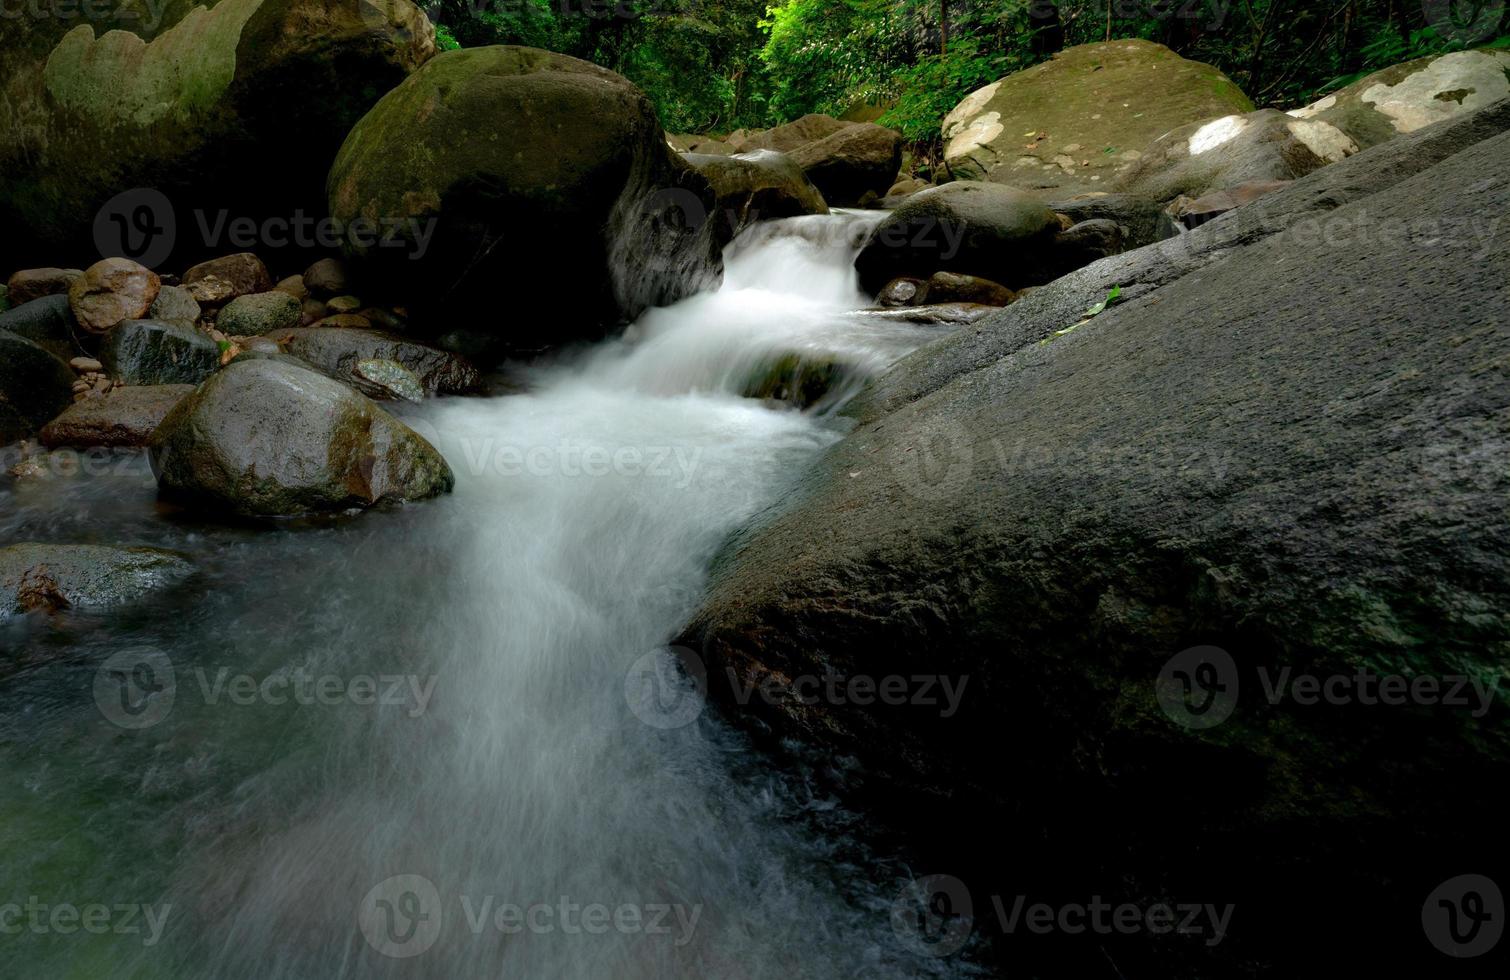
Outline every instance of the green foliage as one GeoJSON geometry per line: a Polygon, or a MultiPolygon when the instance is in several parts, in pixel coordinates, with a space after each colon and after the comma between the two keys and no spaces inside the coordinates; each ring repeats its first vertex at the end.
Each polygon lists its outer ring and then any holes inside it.
{"type": "Polygon", "coordinates": [[[436,45],[438,50],[443,51],[448,51],[460,49],[461,45],[447,27],[443,24],[436,27],[436,45]]]}
{"type": "Polygon", "coordinates": [[[439,45],[523,44],[560,51],[619,71],[648,93],[672,132],[705,133],[771,125],[814,111],[840,115],[861,104],[885,108],[881,121],[902,131],[922,159],[938,146],[941,119],[970,91],[1046,58],[1063,46],[1124,37],[1147,38],[1222,69],[1259,104],[1290,108],[1387,65],[1467,45],[1510,45],[1491,22],[1500,0],[1456,0],[1457,25],[1427,18],[1442,5],[1381,0],[1242,0],[839,0],[438,0],[439,45]],[[1474,26],[1464,37],[1463,17],[1474,26]]]}

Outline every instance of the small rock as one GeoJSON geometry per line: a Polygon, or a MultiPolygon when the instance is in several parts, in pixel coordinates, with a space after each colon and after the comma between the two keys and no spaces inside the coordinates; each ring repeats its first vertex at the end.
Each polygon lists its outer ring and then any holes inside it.
{"type": "Polygon", "coordinates": [[[324,259],[315,263],[304,272],[303,283],[311,295],[320,299],[343,295],[348,287],[348,276],[344,265],[337,259],[324,259]]]}
{"type": "Polygon", "coordinates": [[[157,320],[180,323],[190,326],[194,325],[201,315],[201,307],[188,290],[176,285],[163,285],[146,318],[157,320]]]}
{"type": "Polygon", "coordinates": [[[301,326],[309,326],[323,319],[327,314],[325,302],[315,299],[308,299],[303,302],[301,310],[301,326]]]}
{"type": "Polygon", "coordinates": [[[39,268],[18,271],[12,275],[6,285],[11,305],[17,306],[51,295],[67,294],[73,282],[83,275],[82,269],[39,268]]]}
{"type": "Polygon", "coordinates": [[[933,274],[927,282],[926,299],[932,303],[966,303],[997,307],[1007,306],[1016,299],[1016,294],[1010,289],[994,281],[980,277],[942,271],[933,274]]]}
{"type": "Polygon", "coordinates": [[[399,399],[414,402],[423,402],[426,393],[424,386],[415,374],[398,362],[388,359],[369,358],[356,362],[351,371],[352,386],[370,397],[385,400],[399,399]]]}
{"type": "Polygon", "coordinates": [[[86,357],[80,357],[72,358],[69,363],[72,368],[77,372],[83,374],[91,372],[98,372],[103,370],[103,366],[100,361],[94,358],[86,357]]]}
{"type": "Polygon", "coordinates": [[[365,317],[351,313],[344,313],[326,317],[314,323],[313,326],[319,328],[371,329],[372,323],[365,317]]]}
{"type": "Polygon", "coordinates": [[[215,309],[232,299],[238,295],[235,285],[228,280],[214,275],[207,275],[183,287],[193,301],[204,309],[215,309]]]}
{"type": "Polygon", "coordinates": [[[286,293],[302,303],[311,296],[302,276],[292,276],[279,281],[273,289],[286,293]]]}
{"type": "Polygon", "coordinates": [[[193,566],[181,555],[149,547],[124,549],[94,545],[23,543],[0,549],[0,617],[35,612],[53,612],[82,607],[105,607],[123,604],[182,581],[193,572],[193,566]]]}
{"type": "Polygon", "coordinates": [[[95,334],[104,334],[123,321],[145,317],[160,292],[160,281],[157,275],[139,264],[123,258],[110,258],[94,264],[72,283],[69,290],[70,307],[80,328],[95,334]]]}
{"type": "MultiPolygon", "coordinates": [[[[193,293],[195,284],[214,277],[230,287],[230,294],[219,302],[225,302],[240,296],[271,291],[273,287],[273,281],[266,267],[255,254],[247,252],[221,257],[192,267],[184,276],[184,284],[193,293]]],[[[203,305],[207,302],[195,295],[203,305]]],[[[218,287],[216,293],[223,291],[223,287],[218,287]]]]}
{"type": "Polygon", "coordinates": [[[899,277],[888,283],[877,296],[877,305],[886,308],[906,307],[919,305],[925,301],[927,286],[923,280],[909,277],[899,277]]]}
{"type": "Polygon", "coordinates": [[[344,295],[331,298],[326,303],[327,310],[333,314],[345,314],[354,313],[361,309],[363,304],[356,296],[344,295]]]}
{"type": "Polygon", "coordinates": [[[301,319],[301,306],[299,301],[286,292],[275,290],[268,292],[241,296],[231,301],[220,313],[216,323],[216,328],[225,334],[251,336],[298,326],[301,319]]]}

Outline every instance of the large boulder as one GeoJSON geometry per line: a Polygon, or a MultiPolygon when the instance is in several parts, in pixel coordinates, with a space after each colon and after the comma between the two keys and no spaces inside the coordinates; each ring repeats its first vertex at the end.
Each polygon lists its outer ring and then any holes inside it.
{"type": "Polygon", "coordinates": [[[68,295],[75,321],[88,333],[104,334],[123,321],[142,318],[148,313],[160,290],[161,282],[155,273],[135,262],[124,258],[108,258],[94,264],[70,285],[68,295]]]}
{"type": "Polygon", "coordinates": [[[39,439],[48,448],[136,447],[145,446],[153,432],[176,404],[195,389],[191,384],[118,387],[100,397],[86,398],[71,405],[40,430],[39,439]]]}
{"type": "Polygon", "coordinates": [[[713,202],[706,182],[667,145],[652,103],[628,81],[606,69],[563,55],[524,47],[498,46],[444,52],[389,93],[351,130],[328,176],[330,212],[346,229],[349,257],[375,286],[392,290],[407,305],[482,322],[507,346],[534,347],[582,337],[701,286],[716,269],[717,248],[710,230],[692,216],[706,216],[713,202]],[[502,283],[529,284],[527,289],[507,289],[502,283]]]}
{"type": "Polygon", "coordinates": [[[881,199],[896,180],[902,158],[901,135],[895,131],[870,123],[846,122],[822,114],[813,114],[772,129],[730,138],[730,144],[743,153],[758,150],[772,150],[787,154],[801,168],[830,206],[857,206],[866,198],[881,199]]]}
{"type": "Polygon", "coordinates": [[[986,180],[1063,196],[1107,189],[1156,137],[1188,123],[1255,108],[1246,95],[1217,68],[1184,59],[1162,45],[1142,40],[1121,40],[1073,47],[1057,53],[1051,60],[994,82],[966,97],[942,122],[947,170],[957,179],[986,180]]]}
{"type": "Polygon", "coordinates": [[[366,329],[318,327],[279,330],[270,336],[288,352],[332,378],[362,387],[372,366],[363,367],[365,361],[393,361],[414,374],[426,393],[433,395],[456,395],[475,391],[481,384],[480,372],[468,361],[459,355],[420,343],[408,338],[366,329]]]}
{"type": "Polygon", "coordinates": [[[874,295],[892,279],[904,276],[925,278],[941,270],[977,276],[1017,288],[1042,282],[1052,274],[1047,258],[1061,225],[1055,214],[1033,195],[1003,185],[975,182],[958,182],[918,192],[900,205],[876,226],[855,261],[863,287],[874,295]]]}
{"type": "Polygon", "coordinates": [[[268,359],[251,359],[231,364],[178,404],[157,429],[150,442],[149,457],[163,497],[203,510],[254,517],[272,517],[344,512],[380,504],[426,499],[452,490],[455,478],[442,455],[422,437],[367,398],[315,371],[268,359]]]}
{"type": "Polygon", "coordinates": [[[0,446],[32,435],[71,403],[74,374],[67,364],[37,344],[8,330],[0,329],[0,446]]]}
{"type": "Polygon", "coordinates": [[[1342,131],[1363,149],[1467,111],[1478,110],[1510,95],[1510,50],[1468,50],[1423,58],[1386,68],[1289,114],[1299,119],[1325,123],[1342,131]]]}
{"type": "MultiPolygon", "coordinates": [[[[95,26],[72,17],[0,17],[0,203],[0,224],[29,229],[28,246],[36,254],[83,254],[96,246],[96,214],[119,193],[113,210],[134,232],[101,218],[100,234],[120,238],[156,268],[166,258],[155,253],[162,244],[187,254],[216,245],[201,233],[201,218],[213,237],[228,233],[215,217],[251,222],[323,214],[323,183],[329,160],[352,125],[384,93],[435,52],[433,28],[410,0],[368,0],[338,3],[325,0],[228,0],[205,6],[174,0],[166,3],[122,3],[119,16],[95,26]],[[165,234],[142,237],[142,216],[165,234]]],[[[0,269],[20,265],[0,253],[0,269]]]]}
{"type": "Polygon", "coordinates": [[[827,214],[829,209],[821,193],[807,178],[800,166],[788,156],[777,151],[757,150],[744,154],[729,156],[686,153],[683,157],[708,181],[714,193],[715,209],[712,218],[717,224],[717,233],[723,242],[731,241],[743,229],[756,221],[813,214],[827,214]]]}
{"type": "Polygon", "coordinates": [[[1267,109],[1245,114],[1225,116],[1188,125],[1164,134],[1143,150],[1140,159],[1117,180],[1119,189],[1165,202],[1182,195],[1196,197],[1215,191],[1250,183],[1293,180],[1356,153],[1360,148],[1349,136],[1324,120],[1295,118],[1277,110],[1267,109]]]}
{"type": "MultiPolygon", "coordinates": [[[[1338,931],[1369,936],[1368,961],[1426,974],[1436,953],[1418,931],[1424,897],[1500,831],[1498,810],[1481,806],[1481,788],[1510,779],[1510,712],[1502,680],[1510,630],[1510,469],[1505,465],[1510,419],[1510,307],[1504,285],[1510,237],[1485,234],[1482,217],[1510,211],[1510,101],[1359,153],[1175,239],[1114,257],[1042,287],[972,330],[962,330],[902,361],[850,411],[857,426],[816,464],[781,506],[735,537],[715,568],[710,595],[683,637],[730,711],[845,757],[898,818],[951,830],[929,868],[959,875],[981,892],[1236,899],[1243,924],[1198,962],[1182,939],[1149,937],[1161,977],[1302,973],[1338,931]],[[1330,704],[1266,691],[1286,670],[1367,695],[1365,674],[1428,692],[1404,704],[1330,704]],[[832,677],[913,678],[903,701],[813,696],[832,677]],[[1296,895],[1348,894],[1320,920],[1296,916],[1296,895]],[[940,676],[965,692],[947,715],[940,676]],[[1118,283],[1124,300],[1085,316],[1118,283]],[[1430,700],[1451,688],[1459,702],[1430,700]]],[[[1053,975],[1093,975],[1105,966],[1096,943],[1053,945],[1053,975]]]]}
{"type": "Polygon", "coordinates": [[[153,548],[122,548],[77,544],[22,543],[0,548],[0,618],[30,612],[55,612],[75,608],[106,608],[128,603],[176,584],[193,573],[193,565],[181,555],[153,548]]]}
{"type": "Polygon", "coordinates": [[[100,360],[110,376],[128,385],[197,384],[215,372],[220,364],[221,352],[217,343],[204,333],[178,322],[147,320],[125,321],[109,333],[101,347],[100,360]]]}
{"type": "Polygon", "coordinates": [[[67,295],[51,295],[15,307],[0,314],[0,330],[4,330],[29,340],[65,361],[79,354],[79,330],[72,313],[67,295]]]}

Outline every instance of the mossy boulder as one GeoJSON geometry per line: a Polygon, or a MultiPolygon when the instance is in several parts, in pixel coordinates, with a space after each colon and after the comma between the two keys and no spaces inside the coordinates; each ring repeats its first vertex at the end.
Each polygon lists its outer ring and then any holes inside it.
{"type": "MultiPolygon", "coordinates": [[[[337,3],[324,0],[222,0],[212,5],[134,3],[137,15],[94,24],[59,18],[1,18],[0,103],[0,223],[30,229],[25,245],[37,256],[92,253],[95,216],[116,195],[134,188],[151,188],[165,196],[131,201],[127,214],[146,201],[155,224],[169,231],[182,254],[208,248],[193,213],[257,220],[321,213],[325,170],[346,131],[381,95],[434,53],[433,31],[423,13],[408,0],[369,0],[337,3]]],[[[20,266],[9,254],[21,241],[0,246],[0,268],[20,266]]]]}
{"type": "Polygon", "coordinates": [[[822,195],[807,177],[800,166],[788,156],[777,151],[758,150],[738,155],[685,154],[685,159],[707,179],[715,195],[715,208],[712,218],[722,241],[731,241],[743,229],[756,221],[812,214],[827,214],[829,209],[822,195]]]}
{"type": "Polygon", "coordinates": [[[410,428],[352,389],[306,368],[271,359],[237,360],[181,401],[157,429],[150,442],[149,457],[163,496],[192,508],[251,517],[274,517],[337,513],[388,503],[423,500],[452,490],[454,474],[438,451],[410,428]]]}
{"type": "Polygon", "coordinates": [[[707,183],[668,146],[651,102],[627,80],[603,68],[560,54],[515,45],[450,51],[436,57],[388,94],[351,130],[329,174],[329,212],[346,228],[349,263],[369,282],[386,287],[417,308],[469,316],[485,310],[485,321],[507,347],[541,346],[596,333],[650,305],[670,301],[707,282],[718,253],[710,229],[692,216],[707,216],[713,201],[707,183]],[[498,315],[499,282],[528,283],[528,290],[509,290],[508,315],[498,315]]]}
{"type": "Polygon", "coordinates": [[[1217,116],[1253,111],[1253,103],[1228,77],[1212,66],[1182,58],[1163,45],[1141,40],[1121,40],[1070,47],[1037,66],[1012,74],[968,95],[942,122],[947,171],[956,179],[985,180],[1063,196],[1105,189],[1141,156],[1142,149],[1162,134],[1189,123],[1217,116]]]}
{"type": "Polygon", "coordinates": [[[1386,68],[1289,114],[1295,118],[1329,124],[1346,133],[1363,150],[1405,133],[1409,133],[1464,112],[1470,112],[1510,96],[1510,50],[1469,50],[1440,55],[1429,56],[1386,68]]]}
{"type": "Polygon", "coordinates": [[[217,329],[228,336],[249,336],[260,335],[274,330],[296,327],[301,323],[302,306],[299,300],[285,292],[275,290],[241,296],[233,300],[222,309],[216,322],[217,329]]]}

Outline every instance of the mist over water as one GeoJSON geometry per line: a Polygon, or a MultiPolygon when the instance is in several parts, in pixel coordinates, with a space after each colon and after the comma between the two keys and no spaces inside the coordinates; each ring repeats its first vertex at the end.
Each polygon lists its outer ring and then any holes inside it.
{"type": "Polygon", "coordinates": [[[29,935],[0,949],[39,977],[869,977],[959,974],[962,965],[916,955],[894,932],[889,909],[910,869],[870,849],[857,816],[814,790],[803,772],[782,772],[696,700],[679,696],[665,645],[695,608],[710,561],[730,533],[771,504],[838,434],[831,420],[738,397],[749,374],[777,356],[829,357],[871,374],[936,334],[923,328],[869,323],[843,315],[864,304],[851,264],[867,215],[839,214],[766,223],[730,246],[723,288],[648,313],[621,338],[532,371],[526,395],[428,403],[405,416],[443,451],[457,475],[456,493],[437,501],[327,527],[256,530],[186,524],[156,514],[150,477],[141,466],[8,492],[0,522],[6,540],[85,540],[175,548],[192,555],[201,572],[186,588],[115,615],[0,624],[0,641],[29,662],[0,713],[0,757],[10,791],[0,805],[0,901],[139,903],[166,911],[161,937],[29,935]],[[100,665],[123,649],[149,648],[169,658],[177,685],[167,717],[139,731],[113,724],[91,694],[100,665]],[[240,675],[316,702],[231,695],[240,675]],[[353,680],[371,678],[378,704],[362,703],[353,680]]]}

